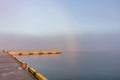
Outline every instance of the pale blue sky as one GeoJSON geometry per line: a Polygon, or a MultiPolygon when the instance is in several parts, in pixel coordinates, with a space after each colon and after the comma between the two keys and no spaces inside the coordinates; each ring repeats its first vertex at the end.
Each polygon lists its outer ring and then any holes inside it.
{"type": "MultiPolygon", "coordinates": [[[[79,47],[84,47],[84,49],[88,47],[87,43],[91,43],[90,40],[94,41],[93,36],[95,37],[100,35],[108,35],[112,37],[116,35],[118,36],[114,38],[111,39],[115,39],[108,44],[106,43],[105,45],[110,46],[109,44],[112,43],[112,44],[116,42],[119,43],[120,29],[120,0],[0,0],[0,34],[1,38],[0,43],[1,44],[0,48],[3,49],[7,48],[8,49],[41,49],[54,49],[78,50],[83,49],[79,47]],[[79,37],[77,37],[79,34],[81,39],[76,39],[79,37]],[[84,41],[84,36],[87,36],[84,41]],[[84,43],[85,40],[89,40],[85,42],[84,43]],[[83,41],[81,40],[83,37],[83,41]]],[[[93,48],[94,50],[94,44],[99,43],[99,41],[101,45],[102,42],[104,43],[104,36],[99,38],[103,41],[101,41],[95,39],[96,43],[92,42],[93,48]]],[[[102,46],[98,45],[98,49],[102,46]]],[[[105,41],[108,41],[105,37],[105,41]]],[[[91,45],[89,45],[90,47],[91,49],[91,45]]],[[[102,47],[104,46],[103,44],[102,47]]]]}
{"type": "Polygon", "coordinates": [[[0,24],[0,32],[5,33],[10,33],[26,35],[46,35],[55,34],[74,33],[82,34],[87,33],[100,33],[119,32],[120,28],[120,1],[118,0],[0,0],[0,24]]]}

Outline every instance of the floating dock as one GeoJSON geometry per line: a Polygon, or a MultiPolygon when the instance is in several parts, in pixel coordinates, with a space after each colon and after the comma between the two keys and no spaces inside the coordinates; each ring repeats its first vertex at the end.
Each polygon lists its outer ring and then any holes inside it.
{"type": "Polygon", "coordinates": [[[36,80],[29,72],[22,68],[21,64],[20,64],[15,60],[13,59],[15,58],[13,58],[8,54],[4,52],[0,52],[0,80],[36,80]]]}

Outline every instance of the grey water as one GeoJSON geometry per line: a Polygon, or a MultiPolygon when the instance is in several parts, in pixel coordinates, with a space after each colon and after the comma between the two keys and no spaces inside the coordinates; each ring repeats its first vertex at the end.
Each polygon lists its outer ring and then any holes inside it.
{"type": "MultiPolygon", "coordinates": [[[[58,54],[44,55],[34,55],[28,56],[30,55],[22,56],[18,56],[18,58],[22,60],[28,64],[28,66],[30,66],[34,68],[39,72],[41,73],[50,80],[120,80],[120,35],[118,34],[99,35],[93,34],[95,35],[78,36],[76,39],[75,43],[77,43],[77,46],[75,47],[74,46],[72,47],[77,49],[75,50],[77,51],[71,51],[67,50],[66,46],[64,44],[68,41],[64,42],[64,38],[56,38],[55,36],[54,40],[51,38],[46,41],[45,41],[46,39],[42,41],[44,43],[44,41],[49,43],[45,44],[40,43],[41,41],[40,40],[42,39],[38,39],[39,44],[37,45],[42,44],[39,46],[36,46],[36,50],[37,48],[43,49],[40,47],[49,48],[50,46],[53,48],[61,48],[62,52],[62,54],[56,55],[58,54]],[[51,42],[55,44],[48,44],[51,43],[51,42]],[[42,46],[45,45],[47,46],[42,46]]],[[[35,48],[33,44],[32,48],[35,48]]],[[[72,45],[72,44],[71,44],[69,43],[71,47],[72,45]]],[[[33,42],[34,40],[30,41],[33,42]]],[[[24,46],[23,48],[25,48],[24,46]]],[[[26,48],[28,48],[27,46],[26,48]]]]}
{"type": "Polygon", "coordinates": [[[18,58],[24,61],[30,66],[34,68],[38,71],[42,73],[44,76],[48,78],[48,80],[120,80],[120,51],[87,51],[71,52],[63,51],[63,53],[59,55],[56,54],[52,55],[41,55],[23,56],[18,56],[18,58]]]}

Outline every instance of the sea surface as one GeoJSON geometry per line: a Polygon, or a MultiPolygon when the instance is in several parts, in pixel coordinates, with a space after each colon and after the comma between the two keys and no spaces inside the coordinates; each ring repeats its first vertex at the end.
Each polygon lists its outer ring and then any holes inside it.
{"type": "Polygon", "coordinates": [[[18,58],[22,60],[28,64],[28,66],[30,66],[34,68],[39,72],[43,74],[44,76],[48,78],[48,80],[120,80],[120,51],[118,50],[113,50],[115,51],[109,50],[105,50],[107,51],[62,51],[62,54],[58,54],[44,55],[34,55],[28,56],[30,55],[22,56],[18,56],[18,58]]]}

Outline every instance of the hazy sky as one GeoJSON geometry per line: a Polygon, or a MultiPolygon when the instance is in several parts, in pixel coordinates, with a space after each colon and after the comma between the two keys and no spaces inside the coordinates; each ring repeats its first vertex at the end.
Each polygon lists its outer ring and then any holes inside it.
{"type": "Polygon", "coordinates": [[[106,32],[115,32],[119,30],[120,30],[120,1],[118,0],[0,0],[0,32],[5,32],[9,33],[22,34],[39,35],[50,34],[58,34],[63,33],[63,34],[69,29],[75,32],[81,33],[90,32],[97,32],[101,33],[106,32]]]}
{"type": "Polygon", "coordinates": [[[86,34],[91,34],[89,33],[96,34],[115,33],[119,34],[120,30],[120,0],[0,0],[0,34],[4,35],[11,34],[16,35],[31,36],[35,36],[39,37],[47,35],[47,36],[50,35],[65,35],[72,41],[69,41],[69,42],[73,41],[75,37],[74,38],[75,35],[86,34]]]}

